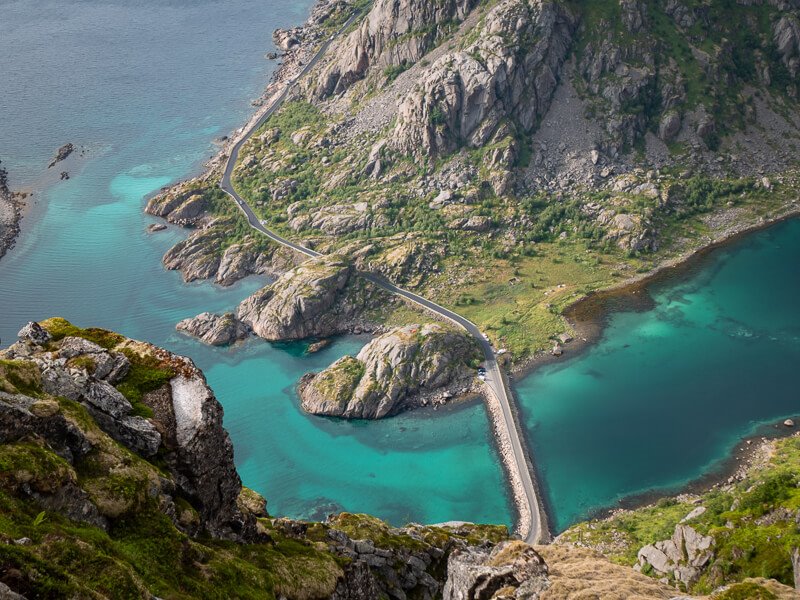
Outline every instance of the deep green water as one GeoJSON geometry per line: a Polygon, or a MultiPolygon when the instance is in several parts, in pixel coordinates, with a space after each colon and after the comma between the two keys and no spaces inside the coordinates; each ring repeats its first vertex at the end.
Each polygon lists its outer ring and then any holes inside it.
{"type": "MultiPolygon", "coordinates": [[[[159,259],[184,233],[176,229],[149,237],[144,231],[143,196],[192,173],[214,149],[210,141],[244,123],[271,67],[263,59],[273,28],[301,21],[308,2],[227,0],[0,1],[0,157],[16,182],[35,183],[56,147],[69,140],[90,149],[89,158],[70,180],[47,188],[38,196],[17,247],[0,262],[0,337],[7,345],[25,321],[59,314],[83,326],[104,326],[192,357],[206,373],[223,406],[244,482],[267,496],[272,513],[306,518],[341,508],[372,513],[399,524],[409,520],[432,522],[454,519],[510,523],[511,513],[499,463],[491,442],[482,404],[415,413],[380,422],[342,422],[303,415],[293,388],[300,376],[359,348],[365,339],[348,338],[309,358],[301,345],[276,346],[256,341],[230,349],[210,348],[174,333],[175,322],[205,310],[226,311],[265,282],[253,278],[225,290],[209,284],[184,285],[177,273],[163,271],[159,259]]],[[[728,453],[735,442],[761,422],[800,412],[797,391],[800,279],[800,224],[794,222],[754,236],[708,259],[691,277],[656,285],[654,311],[614,314],[601,342],[579,358],[548,367],[521,382],[522,409],[558,528],[596,508],[611,506],[623,496],[653,488],[675,487],[700,475],[728,453]]]]}
{"type": "Polygon", "coordinates": [[[654,285],[650,291],[656,307],[645,312],[622,312],[613,314],[601,340],[578,358],[547,366],[521,382],[518,389],[523,405],[524,419],[559,530],[600,507],[613,507],[622,497],[655,489],[673,490],[717,467],[741,438],[754,433],[760,425],[800,414],[800,221],[792,221],[750,236],[703,259],[692,271],[654,285]]]}

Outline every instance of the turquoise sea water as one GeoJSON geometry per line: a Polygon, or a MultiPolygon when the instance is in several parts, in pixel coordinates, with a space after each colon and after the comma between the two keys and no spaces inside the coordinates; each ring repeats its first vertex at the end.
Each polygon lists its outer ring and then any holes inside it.
{"type": "Polygon", "coordinates": [[[207,283],[184,285],[178,273],[164,271],[159,260],[168,247],[185,234],[177,229],[147,236],[143,197],[170,182],[189,175],[214,151],[212,140],[237,128],[252,111],[248,101],[260,93],[272,67],[264,58],[273,28],[303,21],[309,5],[307,1],[70,0],[34,2],[0,0],[0,157],[16,183],[36,183],[57,147],[68,141],[89,148],[89,157],[72,171],[73,178],[39,193],[16,248],[0,261],[0,338],[7,345],[25,321],[59,314],[82,326],[104,326],[192,357],[203,370],[222,403],[243,481],[266,496],[272,513],[298,517],[316,516],[335,509],[370,512],[399,524],[409,521],[434,522],[455,519],[510,523],[511,515],[499,462],[490,442],[486,415],[481,403],[432,413],[423,412],[379,423],[347,423],[306,416],[300,410],[293,387],[304,372],[323,368],[345,353],[357,351],[366,339],[343,339],[314,357],[304,357],[301,345],[276,346],[256,341],[231,349],[212,349],[173,332],[176,321],[205,310],[226,311],[265,282],[254,277],[225,290],[207,283]]]}
{"type": "Polygon", "coordinates": [[[557,527],[561,529],[599,507],[611,507],[625,496],[656,489],[673,490],[717,467],[741,438],[754,433],[760,425],[800,414],[798,379],[800,351],[800,222],[792,221],[750,236],[705,258],[692,272],[651,286],[655,306],[651,311],[614,313],[599,343],[577,358],[544,367],[518,385],[524,419],[543,478],[557,527]]]}
{"type": "MultiPolygon", "coordinates": [[[[173,332],[176,321],[204,310],[225,311],[265,282],[254,277],[225,290],[206,283],[184,285],[177,273],[163,271],[159,260],[167,248],[185,234],[174,228],[155,236],[144,233],[143,197],[169,182],[190,175],[214,149],[211,140],[240,126],[250,112],[249,99],[257,96],[271,69],[263,57],[273,28],[301,21],[309,4],[284,1],[92,0],[0,1],[0,157],[16,183],[36,183],[54,150],[67,141],[89,148],[88,159],[73,168],[73,178],[38,193],[18,246],[0,262],[0,337],[7,345],[23,322],[59,314],[79,324],[108,327],[192,357],[203,370],[224,406],[243,481],[267,496],[272,513],[311,518],[339,508],[373,513],[397,523],[456,519],[510,523],[508,498],[482,404],[413,413],[381,422],[344,422],[303,415],[293,388],[300,376],[359,348],[366,340],[346,337],[317,355],[304,356],[302,345],[272,345],[256,341],[230,349],[209,348],[173,332]]],[[[596,508],[612,506],[624,495],[680,485],[709,469],[760,422],[800,412],[796,383],[800,318],[800,223],[790,223],[756,235],[711,257],[690,276],[654,286],[655,310],[614,314],[601,342],[582,356],[540,370],[517,386],[524,420],[558,529],[596,508]]]]}

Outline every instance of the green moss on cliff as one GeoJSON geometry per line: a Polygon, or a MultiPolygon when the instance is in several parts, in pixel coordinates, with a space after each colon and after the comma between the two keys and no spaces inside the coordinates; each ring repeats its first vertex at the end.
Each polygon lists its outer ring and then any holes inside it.
{"type": "Polygon", "coordinates": [[[79,328],[63,318],[55,317],[38,323],[49,332],[55,341],[61,340],[65,337],[78,337],[86,339],[93,342],[106,349],[110,349],[121,343],[125,338],[121,335],[104,329],[96,328],[79,328]]]}
{"type": "Polygon", "coordinates": [[[41,391],[41,377],[39,371],[34,363],[28,361],[18,360],[0,360],[0,391],[4,391],[8,393],[19,393],[34,397],[40,396],[41,391]]]}
{"type": "Polygon", "coordinates": [[[152,410],[142,400],[145,395],[160,388],[168,383],[175,375],[174,369],[155,356],[141,354],[126,348],[121,351],[130,359],[131,367],[127,375],[116,387],[131,403],[134,409],[133,415],[152,417],[152,410]]]}

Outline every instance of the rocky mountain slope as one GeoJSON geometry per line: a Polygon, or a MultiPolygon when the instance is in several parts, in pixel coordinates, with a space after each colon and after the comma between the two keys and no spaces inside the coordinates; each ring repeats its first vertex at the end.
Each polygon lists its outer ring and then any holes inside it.
{"type": "Polygon", "coordinates": [[[303,409],[313,414],[354,418],[381,418],[395,414],[404,409],[433,402],[444,402],[457,395],[464,395],[474,388],[475,368],[482,358],[473,338],[461,331],[456,331],[437,324],[423,324],[397,328],[375,338],[362,349],[356,357],[345,356],[320,373],[307,375],[300,381],[299,390],[303,409]]]}
{"type": "MultiPolygon", "coordinates": [[[[0,355],[0,598],[285,598],[289,600],[332,599],[336,600],[509,598],[552,599],[595,597],[615,599],[676,597],[674,589],[630,568],[610,563],[595,551],[568,545],[535,548],[509,538],[505,527],[461,523],[392,527],[370,516],[345,513],[331,516],[322,524],[267,516],[265,499],[243,487],[233,464],[233,450],[222,424],[222,409],[197,368],[188,359],[102,329],[80,329],[60,318],[25,325],[18,341],[0,355]]],[[[785,586],[762,580],[744,584],[765,598],[792,598],[785,586]]],[[[723,591],[716,598],[742,598],[723,591]]]]}
{"type": "MultiPolygon", "coordinates": [[[[791,1],[702,3],[691,0],[605,0],[598,2],[551,0],[513,0],[425,2],[381,0],[368,5],[349,31],[334,40],[323,58],[289,93],[289,99],[244,146],[232,182],[270,228],[319,251],[347,256],[357,269],[377,272],[471,318],[520,365],[570,328],[562,316],[565,308],[591,291],[617,284],[738,231],[799,212],[796,153],[800,132],[798,85],[800,7],[791,1]]],[[[218,171],[166,191],[149,202],[148,212],[198,229],[165,256],[166,266],[182,270],[187,279],[210,278],[225,284],[249,273],[281,274],[296,263],[254,236],[214,184],[218,171]]],[[[299,47],[310,53],[319,43],[326,9],[334,22],[349,11],[344,5],[321,3],[308,26],[277,34],[280,40],[294,39],[285,61],[292,65],[299,47]]],[[[394,326],[419,320],[394,309],[381,313],[379,321],[394,326]]]]}

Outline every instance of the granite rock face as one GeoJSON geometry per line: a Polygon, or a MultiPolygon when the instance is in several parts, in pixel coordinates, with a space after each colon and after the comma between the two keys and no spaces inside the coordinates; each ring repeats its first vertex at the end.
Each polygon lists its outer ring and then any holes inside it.
{"type": "Polygon", "coordinates": [[[397,328],[374,339],[362,349],[356,357],[343,357],[321,373],[306,375],[301,381],[299,390],[304,410],[314,414],[344,417],[377,419],[395,414],[405,408],[422,404],[435,398],[445,398],[470,388],[473,373],[468,364],[480,360],[480,354],[472,338],[465,333],[448,329],[437,323],[397,328]]]}
{"type": "Polygon", "coordinates": [[[265,246],[252,237],[247,237],[241,242],[230,244],[228,241],[230,229],[236,225],[230,218],[220,217],[211,220],[184,240],[180,241],[167,251],[163,258],[165,269],[181,271],[185,282],[212,279],[219,285],[228,286],[251,274],[268,275],[273,276],[293,266],[298,258],[291,252],[275,245],[265,246]]]}
{"type": "Polygon", "coordinates": [[[453,551],[448,561],[447,580],[443,592],[443,600],[470,600],[500,598],[516,598],[533,600],[549,587],[548,568],[543,558],[530,546],[520,541],[502,542],[491,549],[471,548],[453,551]]]}
{"type": "Polygon", "coordinates": [[[246,338],[249,334],[249,329],[231,313],[221,315],[205,312],[191,318],[182,320],[176,325],[176,329],[198,338],[207,344],[219,346],[229,345],[246,338]]]}
{"type": "MultiPolygon", "coordinates": [[[[82,330],[59,318],[28,324],[20,331],[20,340],[0,354],[0,443],[36,438],[71,464],[90,455],[104,456],[100,463],[118,475],[128,471],[138,484],[147,485],[164,510],[178,525],[174,500],[177,495],[188,502],[200,518],[190,531],[228,539],[251,539],[255,534],[254,515],[241,509],[237,501],[243,488],[234,465],[232,444],[222,425],[222,409],[200,372],[188,358],[177,356],[154,346],[99,329],[82,330]],[[57,399],[81,405],[95,425],[90,427],[66,411],[57,399]],[[158,454],[168,477],[145,465],[158,454]],[[101,432],[129,450],[141,461],[130,463],[122,449],[109,441],[101,432]]],[[[102,527],[132,508],[134,500],[82,490],[66,465],[61,481],[49,486],[43,481],[31,493],[40,504],[102,527]]]]}
{"type": "Polygon", "coordinates": [[[418,87],[410,92],[399,105],[397,122],[389,143],[393,148],[407,155],[428,156],[449,154],[463,144],[472,147],[480,147],[513,135],[516,128],[522,133],[531,133],[549,107],[563,63],[571,43],[575,22],[571,14],[559,3],[537,0],[504,0],[487,14],[476,41],[462,50],[442,56],[421,75],[418,87]],[[500,126],[510,121],[512,126],[500,126]]]}
{"type": "Polygon", "coordinates": [[[431,48],[438,36],[440,26],[445,26],[464,19],[477,2],[473,0],[448,0],[432,3],[419,0],[378,0],[361,23],[336,49],[337,60],[326,67],[319,77],[316,95],[320,98],[342,93],[355,82],[363,78],[371,66],[382,68],[415,63],[431,48]]]}
{"type": "Polygon", "coordinates": [[[352,264],[342,257],[331,255],[307,261],[284,274],[272,284],[260,290],[242,302],[237,309],[237,318],[247,324],[255,334],[267,340],[296,340],[314,337],[326,337],[345,330],[347,320],[358,312],[358,302],[351,293],[354,283],[354,270],[352,264]]]}
{"type": "Polygon", "coordinates": [[[689,525],[677,524],[671,539],[659,541],[641,548],[638,553],[638,569],[648,565],[659,574],[672,576],[676,580],[688,586],[695,582],[701,574],[703,569],[714,557],[714,539],[710,536],[701,535],[689,525]]]}

